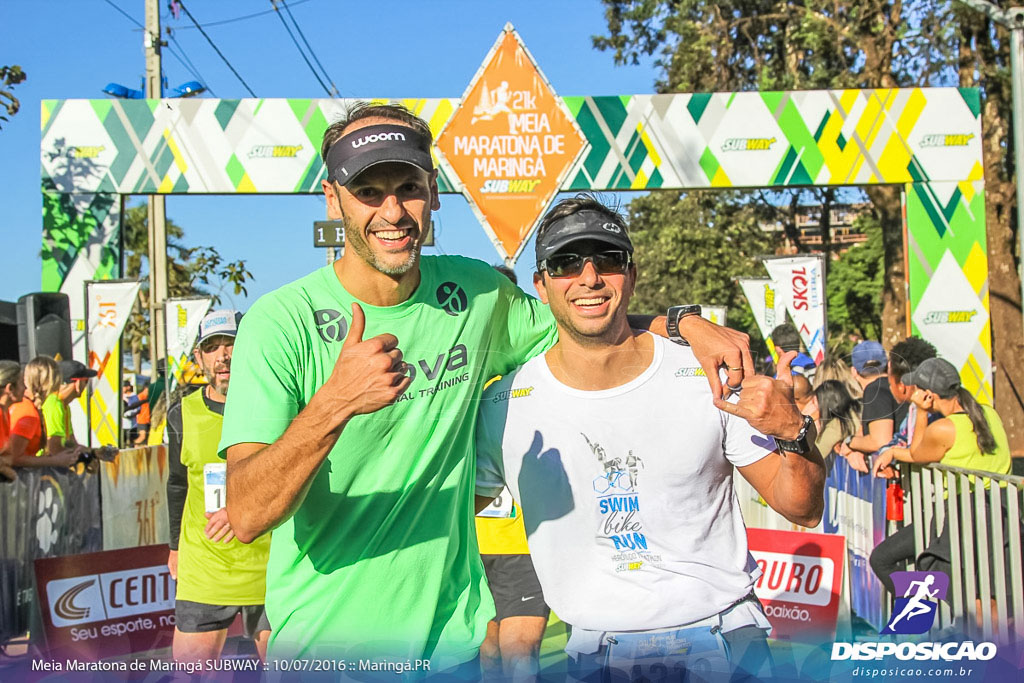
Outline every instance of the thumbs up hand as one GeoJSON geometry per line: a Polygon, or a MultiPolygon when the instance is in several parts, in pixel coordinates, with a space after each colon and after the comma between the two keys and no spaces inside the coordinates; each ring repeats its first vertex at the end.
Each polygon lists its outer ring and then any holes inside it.
{"type": "Polygon", "coordinates": [[[392,334],[383,334],[364,340],[365,316],[358,303],[353,303],[351,325],[332,373],[322,389],[327,391],[329,400],[341,408],[342,415],[346,418],[354,415],[371,413],[395,402],[411,383],[411,378],[404,373],[405,365],[402,360],[402,353],[398,348],[398,339],[392,334]]]}

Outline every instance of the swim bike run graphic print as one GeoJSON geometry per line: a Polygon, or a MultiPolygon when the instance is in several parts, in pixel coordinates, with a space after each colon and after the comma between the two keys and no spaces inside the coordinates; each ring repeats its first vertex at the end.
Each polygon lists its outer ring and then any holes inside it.
{"type": "MultiPolygon", "coordinates": [[[[432,395],[438,392],[469,380],[470,374],[468,370],[469,356],[467,347],[462,344],[457,344],[446,351],[439,352],[436,356],[405,360],[405,371],[412,379],[410,389],[397,398],[396,403],[432,395]],[[432,384],[423,388],[424,381],[432,384]]],[[[319,309],[314,312],[314,320],[320,338],[327,344],[344,342],[349,326],[348,321],[341,312],[334,309],[319,309]]],[[[453,283],[444,283],[452,286],[444,303],[450,304],[453,310],[464,311],[466,307],[466,296],[463,290],[453,283]]],[[[446,313],[454,314],[445,307],[446,313]]]]}
{"type": "Polygon", "coordinates": [[[639,481],[644,462],[630,450],[625,456],[609,454],[605,448],[585,434],[580,434],[595,457],[600,468],[592,483],[599,513],[598,538],[608,539],[614,547],[615,553],[611,556],[616,572],[637,571],[646,563],[659,566],[662,560],[661,556],[650,552],[640,513],[640,500],[639,481]]]}

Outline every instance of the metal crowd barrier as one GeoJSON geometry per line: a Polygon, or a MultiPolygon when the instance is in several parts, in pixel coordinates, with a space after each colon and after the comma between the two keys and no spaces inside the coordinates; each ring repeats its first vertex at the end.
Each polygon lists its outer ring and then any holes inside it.
{"type": "Polygon", "coordinates": [[[950,583],[948,601],[941,601],[932,634],[952,629],[973,638],[1003,643],[1024,641],[1024,558],[1022,554],[1021,512],[1024,478],[933,464],[926,466],[903,467],[903,485],[908,494],[910,515],[905,521],[921,520],[914,524],[915,558],[919,558],[945,527],[949,525],[950,583]]]}
{"type": "Polygon", "coordinates": [[[33,560],[164,543],[169,537],[166,500],[167,454],[164,445],[121,450],[113,462],[102,462],[95,474],[81,468],[19,468],[17,481],[0,485],[0,644],[27,631],[35,603],[33,560]]]}

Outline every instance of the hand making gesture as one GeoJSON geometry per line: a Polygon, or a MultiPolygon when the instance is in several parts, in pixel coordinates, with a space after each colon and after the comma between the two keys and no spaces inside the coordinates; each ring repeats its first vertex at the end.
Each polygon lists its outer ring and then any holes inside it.
{"type": "Polygon", "coordinates": [[[713,402],[720,410],[744,419],[753,427],[764,434],[792,441],[797,437],[803,425],[803,417],[794,400],[793,380],[790,368],[791,361],[797,356],[796,351],[788,351],[780,356],[777,366],[777,379],[762,375],[748,375],[743,379],[738,402],[732,403],[716,397],[713,402]]]}

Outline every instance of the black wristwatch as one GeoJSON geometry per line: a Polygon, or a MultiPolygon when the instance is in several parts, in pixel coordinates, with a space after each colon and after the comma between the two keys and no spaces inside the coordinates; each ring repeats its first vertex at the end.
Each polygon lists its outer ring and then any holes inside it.
{"type": "Polygon", "coordinates": [[[682,318],[693,315],[700,316],[702,310],[700,305],[693,304],[673,306],[669,307],[666,314],[666,327],[669,339],[678,344],[689,346],[688,341],[683,338],[679,332],[679,322],[682,318]]]}
{"type": "Polygon", "coordinates": [[[812,445],[808,440],[807,435],[810,428],[814,424],[814,420],[809,416],[804,416],[802,426],[798,434],[794,440],[786,440],[775,437],[775,442],[777,447],[784,451],[802,455],[809,453],[812,445]]]}

